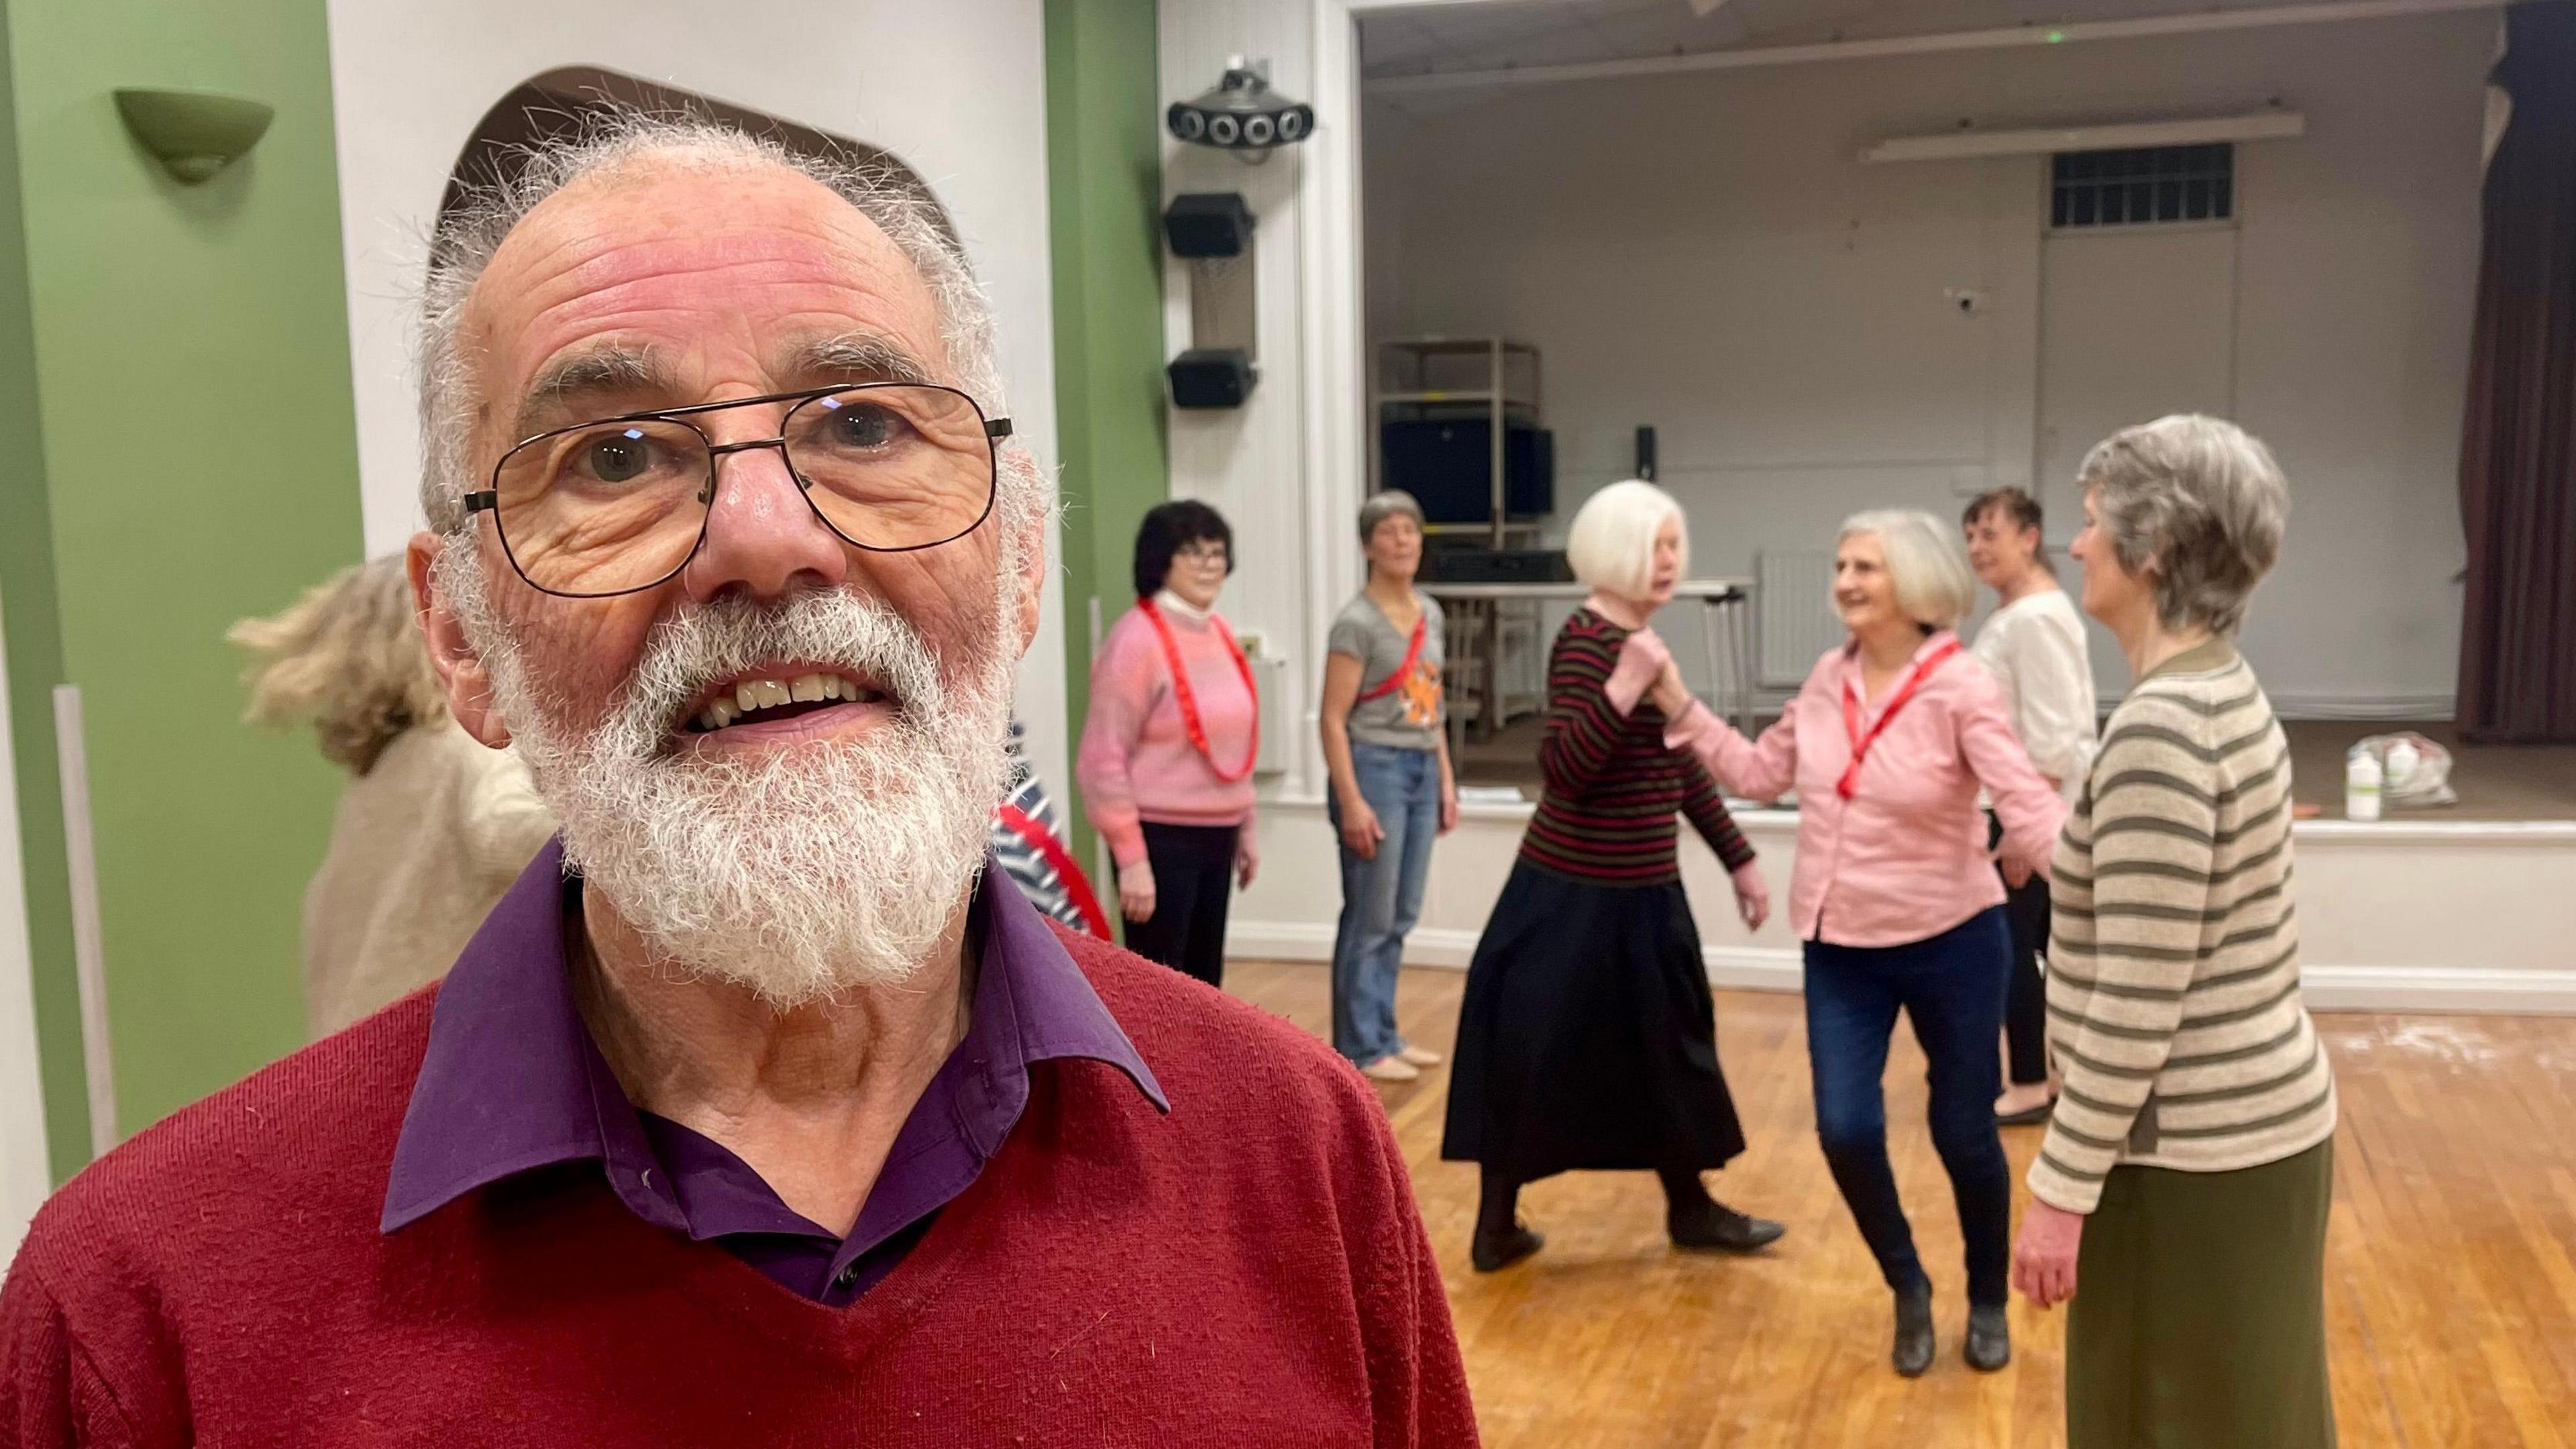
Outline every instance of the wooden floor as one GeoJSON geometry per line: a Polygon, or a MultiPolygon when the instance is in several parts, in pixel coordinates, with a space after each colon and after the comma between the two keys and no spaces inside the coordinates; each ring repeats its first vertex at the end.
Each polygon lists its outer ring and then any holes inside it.
{"type": "MultiPolygon", "coordinates": [[[[1973,1375],[1956,1354],[1964,1304],[1959,1239],[1945,1181],[1923,1130],[1922,1058],[1902,1031],[1889,1075],[1890,1147],[1938,1297],[1942,1358],[1924,1380],[1899,1381],[1885,1365],[1888,1298],[1815,1148],[1799,1000],[1786,994],[1720,993],[1720,1050],[1751,1146],[1711,1184],[1723,1201],[1789,1223],[1787,1239],[1751,1260],[1676,1255],[1664,1243],[1660,1194],[1648,1174],[1570,1174],[1525,1190],[1522,1211],[1549,1239],[1540,1256],[1495,1276],[1474,1275],[1465,1259],[1475,1203],[1475,1169],[1437,1159],[1447,1074],[1382,1092],[1409,1164],[1448,1288],[1485,1439],[1493,1449],[1651,1449],[1655,1446],[1863,1446],[1904,1449],[2060,1444],[2062,1319],[2014,1300],[2015,1365],[1994,1377],[1973,1375]]],[[[2327,1304],[2343,1446],[2576,1446],[2576,1019],[2343,1015],[2321,1018],[2344,1094],[2327,1304]]],[[[1321,966],[1233,962],[1228,988],[1320,1034],[1327,1022],[1327,981],[1321,966]]],[[[1408,1038],[1446,1051],[1452,1040],[1463,973],[1415,969],[1403,980],[1399,1013],[1408,1038]]],[[[2005,1132],[2018,1178],[2038,1144],[2035,1128],[2005,1132]]]]}

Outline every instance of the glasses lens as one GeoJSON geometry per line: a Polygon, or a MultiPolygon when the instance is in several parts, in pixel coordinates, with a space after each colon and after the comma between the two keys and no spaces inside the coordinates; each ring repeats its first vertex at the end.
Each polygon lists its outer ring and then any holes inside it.
{"type": "Polygon", "coordinates": [[[496,473],[496,519],[513,561],[531,584],[551,592],[579,596],[609,595],[652,585],[674,572],[693,550],[706,512],[700,500],[711,471],[704,437],[681,422],[646,420],[589,424],[539,436],[507,454],[496,473]]]}
{"type": "Polygon", "coordinates": [[[975,528],[990,510],[995,482],[993,451],[980,410],[963,393],[937,386],[901,384],[862,387],[813,399],[792,410],[783,428],[789,465],[804,482],[814,507],[839,534],[860,547],[889,550],[921,548],[949,541],[975,528]]]}

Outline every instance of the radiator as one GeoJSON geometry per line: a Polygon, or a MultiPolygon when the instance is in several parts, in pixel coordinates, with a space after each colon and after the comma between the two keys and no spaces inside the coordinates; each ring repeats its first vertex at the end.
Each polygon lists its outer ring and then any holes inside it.
{"type": "Polygon", "coordinates": [[[1822,654],[1844,642],[1845,631],[1830,602],[1834,556],[1828,552],[1761,550],[1756,555],[1758,642],[1758,678],[1764,688],[1794,689],[1803,683],[1822,654]]]}

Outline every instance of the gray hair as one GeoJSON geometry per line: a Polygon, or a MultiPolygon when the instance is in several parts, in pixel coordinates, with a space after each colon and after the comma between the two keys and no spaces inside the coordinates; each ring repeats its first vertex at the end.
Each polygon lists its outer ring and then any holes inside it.
{"type": "MultiPolygon", "coordinates": [[[[613,111],[566,138],[533,146],[516,176],[472,189],[437,222],[422,300],[418,346],[423,457],[422,504],[433,529],[454,536],[468,523],[462,497],[476,485],[468,476],[475,400],[473,370],[459,333],[474,288],[509,233],[539,204],[580,180],[660,167],[705,173],[743,172],[775,167],[805,176],[837,194],[884,232],[916,269],[934,298],[956,382],[992,416],[1005,412],[988,303],[935,198],[895,168],[792,152],[776,142],[706,118],[613,111]]],[[[1047,482],[1022,448],[1007,447],[997,503],[1011,534],[1045,516],[1047,482]]]]}
{"type": "Polygon", "coordinates": [[[1898,607],[1919,624],[1936,629],[1954,628],[1972,610],[1975,598],[1975,577],[1969,566],[1960,533],[1930,513],[1919,510],[1888,509],[1861,512],[1845,520],[1838,534],[1837,543],[1864,534],[1879,538],[1898,607]]]}
{"type": "Polygon", "coordinates": [[[1390,517],[1402,516],[1410,518],[1418,528],[1426,526],[1424,513],[1418,501],[1408,492],[1398,489],[1384,489],[1369,496],[1360,507],[1357,518],[1359,540],[1365,546],[1371,542],[1378,526],[1390,517]]]}
{"type": "Polygon", "coordinates": [[[2199,626],[2225,635],[2241,627],[2253,589],[2278,559],[2289,513],[2288,484],[2268,447],[2230,421],[2197,414],[2180,414],[2123,429],[2093,447],[2079,468],[2079,482],[2093,493],[2095,519],[2125,573],[2152,580],[2159,618],[2168,630],[2199,626]]]}
{"type": "Polygon", "coordinates": [[[1678,503],[1665,491],[1645,480],[1629,479],[1607,484],[1584,502],[1569,527],[1566,555],[1577,580],[1622,598],[1641,598],[1647,593],[1653,570],[1656,536],[1667,518],[1682,524],[1682,571],[1688,574],[1688,524],[1678,503]]]}

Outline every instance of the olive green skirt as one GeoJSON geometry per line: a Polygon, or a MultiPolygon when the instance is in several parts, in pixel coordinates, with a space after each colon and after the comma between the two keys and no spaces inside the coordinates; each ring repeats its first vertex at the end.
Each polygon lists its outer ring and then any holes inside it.
{"type": "Polygon", "coordinates": [[[2115,1167],[2083,1234],[2067,1333],[2067,1449],[2329,1449],[2335,1441],[2323,1308],[2323,1261],[2332,1191],[2331,1139],[2281,1161],[2232,1172],[2199,1173],[2135,1166],[2115,1167]]]}

